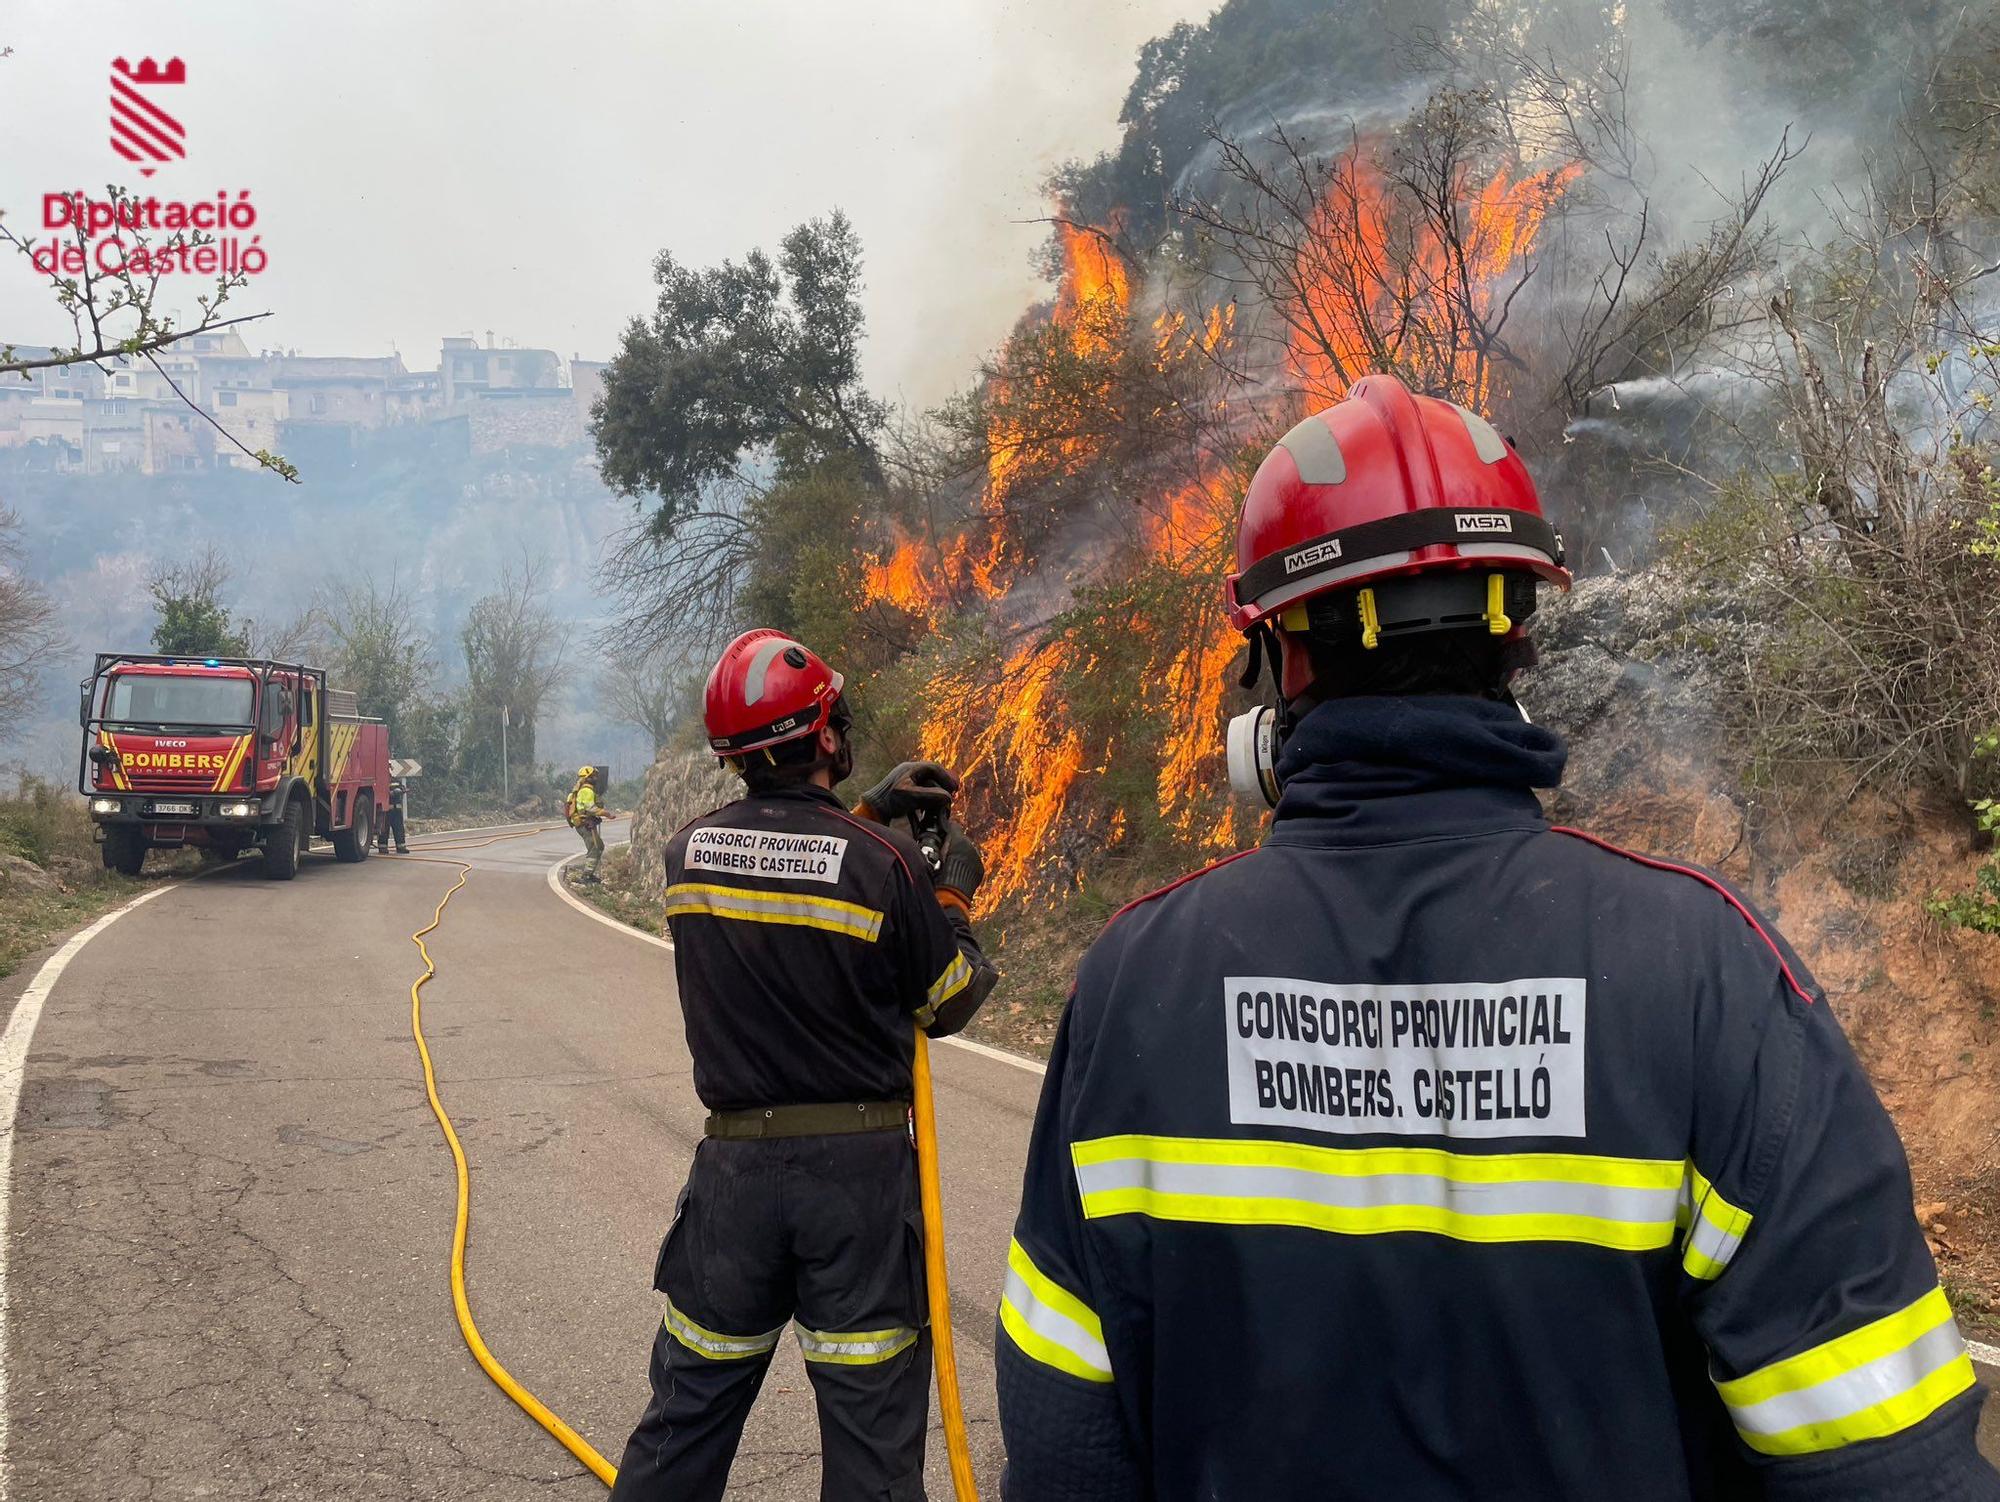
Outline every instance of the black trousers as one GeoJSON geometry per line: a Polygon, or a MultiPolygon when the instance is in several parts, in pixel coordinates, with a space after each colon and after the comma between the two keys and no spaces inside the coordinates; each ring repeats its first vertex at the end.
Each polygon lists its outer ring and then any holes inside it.
{"type": "Polygon", "coordinates": [[[794,1321],[817,1403],[822,1451],[821,1502],[924,1502],[923,1469],[931,1364],[914,1149],[901,1130],[783,1139],[705,1140],[700,1146],[656,1266],[655,1284],[668,1303],[651,1358],[652,1399],[625,1449],[612,1502],[719,1502],[745,1421],[788,1321],[794,1321]]]}
{"type": "Polygon", "coordinates": [[[399,850],[406,845],[405,820],[403,806],[399,803],[391,803],[381,826],[375,831],[375,842],[378,850],[386,849],[391,837],[399,850]]]}

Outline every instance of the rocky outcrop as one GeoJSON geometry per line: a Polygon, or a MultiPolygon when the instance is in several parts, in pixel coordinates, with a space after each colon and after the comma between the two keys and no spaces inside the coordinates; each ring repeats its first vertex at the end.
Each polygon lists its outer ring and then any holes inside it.
{"type": "Polygon", "coordinates": [[[644,791],[633,813],[631,840],[633,885],[640,892],[658,892],[664,884],[664,851],[670,836],[691,819],[735,797],[741,788],[740,780],[719,768],[713,756],[672,747],[663,751],[646,775],[644,791]]]}
{"type": "Polygon", "coordinates": [[[1545,604],[1532,627],[1541,660],[1519,683],[1520,698],[1533,717],[1565,735],[1571,750],[1563,785],[1549,800],[1554,817],[1587,825],[1615,841],[1682,855],[1742,877],[1749,869],[1740,769],[1721,707],[1733,698],[1725,664],[1739,661],[1759,630],[1752,605],[1698,592],[1659,570],[1590,579],[1545,604]]]}

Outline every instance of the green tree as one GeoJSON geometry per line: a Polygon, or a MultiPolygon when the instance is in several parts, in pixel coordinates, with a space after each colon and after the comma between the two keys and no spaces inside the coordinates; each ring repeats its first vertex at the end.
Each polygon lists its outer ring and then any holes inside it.
{"type": "Polygon", "coordinates": [[[775,263],[762,249],[704,271],[686,267],[664,250],[655,261],[654,276],[660,289],[653,317],[633,320],[604,376],[604,391],[594,407],[592,430],[605,480],[628,497],[652,491],[660,502],[651,529],[663,536],[699,507],[708,488],[738,473],[748,455],[774,456],[781,469],[846,457],[878,489],[884,482],[877,445],[888,410],[862,387],[859,366],[863,321],[860,242],[845,214],[802,223],[785,237],[775,263]]]}
{"type": "Polygon", "coordinates": [[[387,723],[391,747],[399,746],[403,716],[432,678],[431,639],[417,618],[414,601],[393,577],[385,589],[371,577],[333,586],[322,594],[318,609],[328,639],[329,667],[336,685],[355,691],[362,713],[381,717],[387,723]]]}
{"type": "Polygon", "coordinates": [[[156,652],[177,656],[248,657],[251,652],[252,623],[247,619],[236,621],[220,597],[231,576],[230,566],[213,547],[199,555],[158,569],[146,580],[158,618],[151,637],[156,652]]]}
{"type": "Polygon", "coordinates": [[[498,587],[475,602],[460,635],[468,675],[461,734],[462,764],[473,779],[491,787],[500,784],[501,715],[506,717],[507,764],[513,776],[535,764],[536,725],[542,708],[563,680],[567,664],[569,629],[549,610],[542,564],[525,558],[520,566],[503,570],[498,587]]]}
{"type": "Polygon", "coordinates": [[[36,699],[43,667],[62,644],[54,605],[44,588],[24,574],[19,517],[12,510],[0,506],[0,720],[16,723],[36,699]]]}

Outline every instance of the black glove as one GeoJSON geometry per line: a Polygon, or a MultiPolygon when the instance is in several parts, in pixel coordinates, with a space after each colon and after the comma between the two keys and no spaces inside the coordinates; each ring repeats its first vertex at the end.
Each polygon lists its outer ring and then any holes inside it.
{"type": "Polygon", "coordinates": [[[940,866],[933,880],[936,890],[957,893],[969,907],[984,879],[985,869],[982,855],[961,824],[947,820],[940,866]]]}
{"type": "Polygon", "coordinates": [[[940,764],[926,761],[907,761],[898,765],[879,782],[864,793],[860,800],[865,812],[881,823],[895,823],[919,813],[945,814],[962,783],[956,775],[940,764]]]}

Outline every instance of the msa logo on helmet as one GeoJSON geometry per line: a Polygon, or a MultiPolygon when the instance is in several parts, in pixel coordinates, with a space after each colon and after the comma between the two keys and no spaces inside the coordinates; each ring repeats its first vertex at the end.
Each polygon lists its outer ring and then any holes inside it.
{"type": "Polygon", "coordinates": [[[1332,539],[1310,545],[1286,556],[1284,561],[1285,573],[1290,575],[1339,558],[1342,552],[1340,539],[1332,539]]]}
{"type": "Polygon", "coordinates": [[[1456,529],[1460,534],[1469,533],[1494,534],[1503,533],[1510,534],[1513,530],[1513,519],[1505,514],[1486,513],[1461,515],[1456,518],[1456,529]]]}

